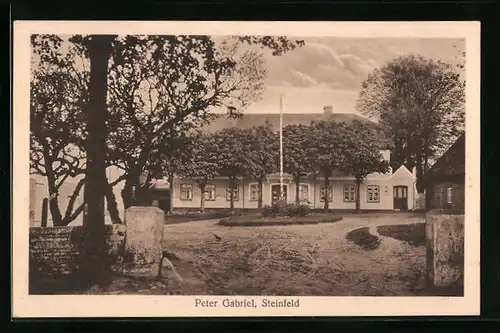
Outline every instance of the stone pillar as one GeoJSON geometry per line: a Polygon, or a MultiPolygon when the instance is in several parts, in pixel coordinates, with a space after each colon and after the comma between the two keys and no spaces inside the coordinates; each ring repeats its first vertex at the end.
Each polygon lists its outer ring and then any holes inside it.
{"type": "Polygon", "coordinates": [[[125,212],[126,235],[125,242],[124,271],[133,274],[156,276],[159,271],[162,255],[162,247],[164,223],[164,212],[160,209],[156,207],[138,206],[129,207],[125,212]]]}
{"type": "Polygon", "coordinates": [[[426,274],[428,286],[434,288],[463,286],[464,264],[464,216],[463,212],[452,211],[448,210],[432,210],[426,214],[426,267],[426,274]]]}
{"type": "Polygon", "coordinates": [[[29,187],[29,227],[33,227],[37,226],[36,219],[36,208],[38,204],[42,204],[37,202],[37,183],[36,179],[32,178],[30,178],[29,187]]]}

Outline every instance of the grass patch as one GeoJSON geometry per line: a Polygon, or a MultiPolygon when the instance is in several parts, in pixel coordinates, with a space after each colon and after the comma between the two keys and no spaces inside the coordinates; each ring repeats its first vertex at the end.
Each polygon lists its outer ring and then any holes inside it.
{"type": "Polygon", "coordinates": [[[407,243],[413,246],[418,246],[425,245],[426,240],[425,231],[425,223],[413,223],[415,224],[397,225],[389,225],[381,226],[377,227],[377,230],[380,235],[393,238],[407,243]]]}
{"type": "Polygon", "coordinates": [[[380,238],[376,236],[371,234],[368,227],[356,229],[351,231],[346,234],[346,239],[353,242],[357,245],[361,247],[366,250],[374,250],[379,247],[381,242],[380,238]]]}
{"type": "Polygon", "coordinates": [[[266,217],[260,216],[233,216],[226,218],[221,219],[218,224],[224,226],[266,226],[289,225],[312,224],[327,223],[331,223],[339,221],[342,219],[342,216],[336,215],[309,215],[305,216],[296,216],[292,217],[286,216],[266,217]]]}
{"type": "Polygon", "coordinates": [[[205,220],[218,219],[225,218],[232,215],[230,212],[206,212],[202,213],[195,213],[179,214],[165,215],[165,224],[172,224],[185,222],[205,220]]]}

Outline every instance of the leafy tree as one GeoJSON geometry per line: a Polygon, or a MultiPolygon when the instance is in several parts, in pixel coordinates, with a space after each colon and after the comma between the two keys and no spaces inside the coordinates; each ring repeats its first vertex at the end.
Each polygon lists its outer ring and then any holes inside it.
{"type": "Polygon", "coordinates": [[[160,141],[160,144],[151,152],[151,156],[146,167],[151,171],[152,177],[157,178],[167,178],[169,186],[169,196],[170,200],[169,209],[172,210],[173,206],[173,199],[175,190],[173,185],[174,181],[174,177],[180,175],[186,163],[186,159],[189,155],[190,148],[193,144],[192,140],[193,140],[198,136],[188,133],[175,136],[164,135],[160,141]]]}
{"type": "Polygon", "coordinates": [[[86,97],[80,86],[81,82],[74,73],[75,62],[72,54],[65,56],[59,51],[62,41],[59,37],[52,35],[31,35],[32,55],[32,72],[30,94],[30,165],[31,173],[39,174],[46,177],[49,193],[49,206],[54,226],[64,226],[75,220],[83,210],[83,204],[74,209],[74,204],[86,180],[81,176],[85,174],[85,166],[84,153],[80,137],[83,118],[82,106],[86,103],[86,97]],[[80,176],[81,178],[70,198],[64,214],[61,213],[58,195],[60,189],[68,179],[80,176]]]}
{"type": "Polygon", "coordinates": [[[437,156],[449,146],[460,135],[464,127],[464,91],[465,83],[460,79],[460,75],[453,66],[438,60],[427,59],[419,55],[409,55],[398,57],[371,73],[363,83],[357,104],[357,109],[365,115],[378,121],[385,131],[386,135],[392,139],[394,146],[392,154],[391,165],[394,169],[404,163],[411,170],[415,165],[417,172],[417,187],[420,193],[423,189],[422,180],[428,168],[429,159],[437,156]]]}
{"type": "Polygon", "coordinates": [[[461,51],[457,45],[453,45],[454,50],[455,49],[458,62],[456,65],[457,68],[461,70],[464,70],[465,68],[466,52],[465,51],[461,51]]]}
{"type": "Polygon", "coordinates": [[[342,149],[342,162],[338,170],[343,173],[355,177],[356,189],[356,211],[360,212],[360,188],[363,181],[369,175],[375,173],[387,173],[389,170],[389,163],[382,158],[381,149],[386,147],[379,141],[374,139],[378,134],[373,127],[364,123],[358,121],[354,121],[344,127],[344,131],[339,138],[342,149]]]}
{"type": "MultiPolygon", "coordinates": [[[[62,52],[63,39],[55,35],[31,35],[32,55],[32,65],[30,97],[30,165],[31,173],[42,175],[46,178],[49,192],[49,206],[54,226],[64,226],[75,220],[83,212],[85,202],[75,207],[76,200],[81,196],[86,180],[86,154],[85,139],[87,135],[85,107],[88,102],[88,88],[89,72],[80,70],[79,65],[83,64],[85,56],[80,49],[71,44],[66,52],[62,52]],[[78,180],[75,188],[70,197],[64,213],[62,214],[58,195],[61,188],[66,181],[78,180]]],[[[106,195],[106,200],[114,223],[121,223],[117,210],[113,208],[113,201],[116,205],[112,188],[120,179],[108,184],[106,195]]]]}
{"type": "MultiPolygon", "coordinates": [[[[243,51],[237,46],[241,44],[256,45],[272,51],[273,55],[280,55],[302,45],[304,41],[291,41],[284,37],[256,36],[232,36],[217,45],[211,36],[116,36],[107,40],[113,50],[108,75],[110,92],[108,98],[110,112],[107,123],[109,134],[107,138],[109,147],[107,158],[107,163],[124,170],[125,174],[112,183],[127,179],[123,195],[126,207],[131,204],[132,185],[147,163],[148,155],[166,134],[172,138],[174,132],[181,133],[211,119],[208,108],[226,106],[232,116],[247,103],[258,97],[263,88],[261,79],[266,75],[260,56],[254,49],[243,51]]],[[[63,39],[54,35],[34,36],[38,49],[44,49],[39,57],[43,62],[53,64],[57,68],[70,70],[79,85],[77,91],[86,95],[89,76],[89,52],[87,42],[91,36],[74,35],[69,40],[70,52],[66,52],[66,59],[60,49],[63,39]],[[72,67],[61,63],[71,60],[72,67]]],[[[107,194],[108,209],[113,217],[119,218],[112,187],[108,185],[107,194]]],[[[84,121],[80,126],[80,139],[84,140],[87,132],[84,121]]],[[[86,151],[82,143],[79,151],[86,151]]]]}
{"type": "Polygon", "coordinates": [[[258,208],[262,208],[263,204],[263,184],[266,179],[267,175],[277,171],[277,168],[279,156],[279,140],[270,123],[266,122],[265,124],[253,127],[247,130],[247,135],[248,133],[246,144],[248,148],[247,163],[248,175],[249,175],[258,182],[258,208]]]}
{"type": "Polygon", "coordinates": [[[122,195],[126,208],[133,204],[132,187],[138,176],[145,167],[153,152],[159,144],[168,145],[174,143],[163,140],[189,131],[209,121],[213,115],[210,111],[214,107],[226,107],[230,110],[240,109],[253,100],[260,93],[265,72],[258,54],[253,51],[245,51],[242,55],[236,54],[237,48],[230,45],[224,45],[218,48],[211,38],[206,36],[154,36],[145,38],[142,43],[130,50],[129,39],[134,37],[126,36],[121,43],[123,50],[120,54],[125,54],[134,61],[114,60],[118,69],[110,73],[110,106],[111,120],[109,142],[111,153],[116,165],[124,169],[127,175],[122,195]]]}
{"type": "Polygon", "coordinates": [[[232,38],[241,42],[246,43],[250,45],[259,45],[261,48],[266,49],[271,51],[273,56],[280,56],[286,53],[294,50],[298,47],[301,47],[305,45],[304,40],[291,40],[284,36],[233,36],[232,38]]]}
{"type": "Polygon", "coordinates": [[[284,171],[292,176],[293,180],[296,185],[296,195],[295,200],[296,204],[300,204],[300,181],[303,176],[311,172],[316,161],[314,146],[312,142],[314,140],[313,133],[308,126],[301,124],[297,125],[288,125],[283,128],[283,145],[284,171]]]}
{"type": "Polygon", "coordinates": [[[59,226],[67,225],[77,217],[84,207],[79,207],[74,211],[73,206],[84,183],[84,178],[80,181],[71,196],[64,215],[60,212],[58,193],[60,189],[69,177],[76,177],[85,174],[84,161],[81,150],[74,143],[78,140],[77,131],[71,118],[79,116],[58,92],[66,90],[64,86],[70,82],[65,73],[55,73],[36,75],[32,81],[31,86],[30,141],[31,145],[30,154],[30,167],[32,172],[46,177],[49,193],[49,205],[54,225],[59,226]]]}
{"type": "Polygon", "coordinates": [[[230,182],[229,188],[231,192],[230,201],[230,206],[231,210],[234,210],[234,190],[236,190],[236,181],[238,177],[243,177],[251,175],[254,171],[251,161],[248,157],[251,155],[250,148],[248,144],[248,132],[239,128],[225,128],[215,133],[213,142],[218,152],[219,160],[219,174],[228,177],[230,182]]]}
{"type": "Polygon", "coordinates": [[[339,170],[342,165],[342,161],[344,150],[340,139],[345,131],[346,124],[342,123],[338,123],[331,121],[312,121],[310,128],[310,134],[312,138],[309,152],[310,156],[314,156],[313,169],[317,174],[321,174],[324,178],[324,195],[322,199],[324,202],[324,210],[326,213],[329,209],[329,200],[332,196],[330,185],[330,179],[336,170],[339,170]]]}
{"type": "Polygon", "coordinates": [[[201,192],[200,210],[203,212],[205,207],[205,193],[208,182],[219,174],[219,152],[214,142],[215,137],[211,134],[198,134],[192,138],[189,145],[184,147],[184,153],[185,157],[183,166],[179,173],[180,176],[193,180],[199,188],[201,192]]]}

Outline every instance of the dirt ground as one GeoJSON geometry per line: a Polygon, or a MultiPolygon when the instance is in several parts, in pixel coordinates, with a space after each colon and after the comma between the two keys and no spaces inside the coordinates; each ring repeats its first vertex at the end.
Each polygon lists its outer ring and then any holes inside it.
{"type": "Polygon", "coordinates": [[[164,243],[166,248],[180,259],[172,261],[182,279],[176,279],[172,270],[166,266],[163,271],[163,278],[153,281],[149,279],[133,279],[126,277],[118,277],[110,288],[103,293],[152,294],[215,295],[289,295],[360,296],[413,296],[421,294],[424,288],[425,246],[413,246],[398,240],[377,234],[377,226],[402,224],[423,223],[425,218],[420,214],[402,213],[379,214],[346,215],[341,221],[329,224],[261,227],[226,227],[218,225],[216,220],[189,222],[165,226],[164,243]],[[368,226],[371,233],[381,238],[381,245],[375,250],[365,250],[344,238],[348,231],[368,226]],[[222,238],[217,240],[214,234],[222,238]]]}

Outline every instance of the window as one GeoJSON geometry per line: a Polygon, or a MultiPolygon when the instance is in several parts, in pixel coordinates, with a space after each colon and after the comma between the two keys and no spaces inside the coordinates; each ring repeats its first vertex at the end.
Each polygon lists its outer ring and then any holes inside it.
{"type": "MultiPolygon", "coordinates": [[[[235,185],[235,188],[233,188],[233,199],[234,201],[238,201],[239,199],[239,185],[235,185]]],[[[229,201],[231,200],[231,190],[230,186],[227,186],[226,189],[226,200],[229,201]]]]}
{"type": "Polygon", "coordinates": [[[249,188],[250,192],[250,195],[249,200],[252,201],[257,201],[259,196],[259,184],[255,183],[256,184],[250,184],[249,188]]]}
{"type": "Polygon", "coordinates": [[[299,184],[299,200],[302,202],[309,202],[309,185],[307,184],[299,184]]]}
{"type": "Polygon", "coordinates": [[[320,201],[323,202],[324,202],[326,196],[328,198],[328,202],[332,202],[333,200],[332,191],[331,186],[326,187],[323,185],[321,185],[320,190],[320,201]]]}
{"type": "Polygon", "coordinates": [[[447,203],[450,204],[452,203],[452,189],[453,188],[449,187],[448,186],[447,190],[446,194],[447,193],[446,197],[447,199],[447,203]]]}
{"type": "Polygon", "coordinates": [[[204,194],[205,200],[210,201],[215,201],[215,196],[216,198],[215,191],[215,185],[211,184],[207,184],[205,187],[205,191],[204,194]]]}
{"type": "Polygon", "coordinates": [[[192,200],[193,198],[193,186],[190,184],[181,184],[180,186],[181,200],[192,200]]]}
{"type": "Polygon", "coordinates": [[[348,184],[349,185],[344,185],[344,192],[343,190],[344,196],[344,202],[355,202],[356,200],[356,185],[348,184]]]}
{"type": "Polygon", "coordinates": [[[367,202],[371,203],[375,203],[380,202],[380,193],[379,186],[377,185],[368,185],[367,188],[367,202]]]}

